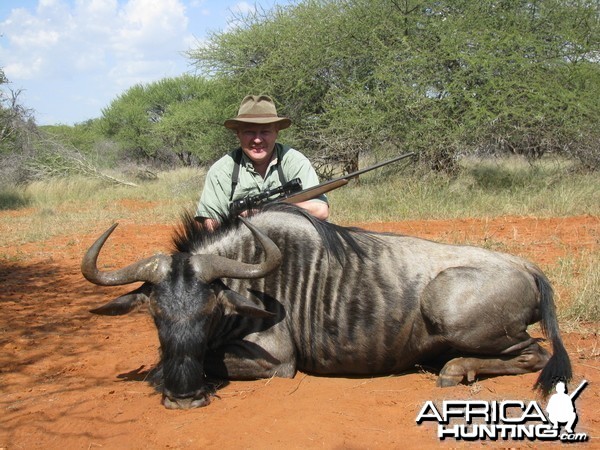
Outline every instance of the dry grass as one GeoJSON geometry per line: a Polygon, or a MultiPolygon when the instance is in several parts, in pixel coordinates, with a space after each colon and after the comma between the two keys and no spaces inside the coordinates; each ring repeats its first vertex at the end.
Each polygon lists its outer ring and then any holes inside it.
{"type": "Polygon", "coordinates": [[[584,251],[582,253],[561,259],[557,265],[548,272],[557,288],[557,306],[559,311],[561,322],[571,322],[578,325],[587,322],[600,323],[600,255],[596,252],[584,251]]]}
{"type": "MultiPolygon", "coordinates": [[[[332,222],[342,223],[471,217],[491,217],[507,215],[562,216],[588,214],[600,216],[600,178],[595,174],[566,175],[564,164],[550,160],[532,166],[518,159],[483,161],[464,161],[465,170],[459,177],[451,178],[429,173],[424,175],[414,174],[389,167],[361,177],[360,183],[354,183],[330,193],[330,201],[333,205],[332,222]]],[[[204,171],[196,169],[181,169],[175,171],[160,173],[157,180],[137,181],[138,187],[114,186],[96,179],[72,178],[33,183],[25,187],[0,187],[0,222],[0,247],[46,240],[56,235],[89,233],[97,228],[97,224],[125,220],[135,223],[175,223],[183,209],[194,209],[204,182],[204,171]]],[[[583,253],[562,260],[549,274],[559,288],[557,298],[562,319],[573,323],[596,322],[600,321],[600,262],[598,253],[583,253]]]]}

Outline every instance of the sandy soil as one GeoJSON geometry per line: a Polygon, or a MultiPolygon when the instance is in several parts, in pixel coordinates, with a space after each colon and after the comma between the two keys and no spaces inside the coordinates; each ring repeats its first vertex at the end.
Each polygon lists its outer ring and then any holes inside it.
{"type": "MultiPolygon", "coordinates": [[[[531,389],[537,374],[506,376],[477,380],[474,384],[443,389],[435,387],[435,375],[421,368],[402,375],[372,378],[326,378],[298,373],[294,379],[274,379],[232,383],[221,389],[209,407],[187,411],[169,411],[160,405],[160,397],[144,380],[157,360],[157,336],[152,322],[144,310],[121,317],[96,317],[87,311],[130,289],[95,287],[83,279],[79,270],[81,256],[97,235],[56,238],[42,243],[0,248],[7,258],[0,266],[0,449],[75,448],[145,449],[178,448],[321,448],[332,449],[468,447],[482,443],[439,442],[434,423],[415,424],[416,415],[427,400],[538,400],[531,389]]],[[[374,230],[399,232],[447,242],[470,243],[525,256],[548,268],[562,257],[584,251],[598,251],[600,240],[600,218],[589,216],[547,219],[507,217],[485,220],[419,221],[359,225],[374,230]]],[[[574,386],[586,378],[590,383],[575,402],[579,418],[576,431],[589,434],[588,444],[575,444],[584,448],[600,448],[600,347],[597,324],[591,324],[582,330],[563,333],[575,370],[574,386]]],[[[167,251],[171,232],[171,224],[137,225],[122,223],[107,244],[100,261],[105,268],[117,267],[160,250],[167,251]]],[[[524,441],[484,441],[487,447],[524,447],[557,446],[562,444],[524,441]]],[[[98,224],[98,234],[110,224],[98,224]]]]}

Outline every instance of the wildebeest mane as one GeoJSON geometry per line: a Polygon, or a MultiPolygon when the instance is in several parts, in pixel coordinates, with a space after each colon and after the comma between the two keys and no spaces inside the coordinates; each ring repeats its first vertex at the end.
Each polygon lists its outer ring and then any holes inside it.
{"type": "MultiPolygon", "coordinates": [[[[341,263],[345,258],[348,251],[355,253],[362,260],[366,258],[364,247],[367,241],[377,241],[375,235],[359,228],[339,226],[316,218],[302,208],[286,203],[272,203],[263,206],[252,214],[253,215],[271,211],[287,213],[305,218],[316,230],[322,241],[328,253],[341,263]]],[[[228,217],[223,218],[219,226],[214,230],[209,230],[200,222],[196,220],[190,210],[182,212],[179,225],[175,228],[172,239],[172,244],[174,252],[192,253],[206,244],[217,240],[232,229],[236,229],[242,225],[239,219],[228,217]]]]}
{"type": "Polygon", "coordinates": [[[231,218],[224,217],[220,220],[221,225],[214,230],[210,230],[201,222],[197,220],[190,210],[185,209],[180,217],[180,222],[173,231],[172,240],[172,247],[174,252],[190,253],[208,243],[213,241],[220,236],[224,234],[234,226],[234,222],[231,218]]]}
{"type": "Polygon", "coordinates": [[[356,254],[361,260],[365,259],[367,255],[364,249],[368,240],[372,242],[377,240],[373,234],[361,229],[353,227],[345,227],[321,220],[313,216],[306,210],[292,204],[284,203],[271,203],[263,206],[262,211],[279,211],[304,217],[314,227],[321,238],[328,253],[332,255],[341,263],[345,258],[347,249],[356,254]]]}

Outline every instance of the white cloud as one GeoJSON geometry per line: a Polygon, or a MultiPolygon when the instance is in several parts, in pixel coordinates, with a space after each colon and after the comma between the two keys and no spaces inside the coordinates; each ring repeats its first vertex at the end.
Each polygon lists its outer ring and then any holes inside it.
{"type": "Polygon", "coordinates": [[[250,13],[255,11],[255,6],[244,1],[242,1],[233,6],[231,9],[235,14],[245,14],[250,13]]]}
{"type": "Polygon", "coordinates": [[[183,7],[178,0],[164,0],[159,3],[149,0],[130,0],[119,12],[117,19],[118,24],[114,32],[111,36],[111,44],[116,52],[127,56],[139,55],[151,50],[153,55],[169,53],[176,49],[182,50],[182,35],[181,31],[187,29],[188,21],[183,7]]]}
{"type": "Polygon", "coordinates": [[[18,61],[9,62],[5,65],[3,69],[5,73],[9,75],[9,80],[13,78],[20,79],[28,79],[32,78],[36,75],[41,72],[41,68],[43,64],[43,60],[39,57],[35,57],[30,59],[27,63],[23,63],[18,61]]]}
{"type": "Polygon", "coordinates": [[[19,35],[11,36],[10,40],[13,45],[24,50],[29,50],[33,48],[46,49],[53,47],[60,41],[60,33],[54,30],[40,29],[33,27],[25,33],[19,35]]]}
{"type": "MultiPolygon", "coordinates": [[[[161,78],[177,76],[193,69],[183,52],[204,44],[208,31],[228,30],[235,22],[235,17],[254,11],[254,0],[241,1],[233,0],[22,0],[11,2],[16,6],[7,6],[4,0],[0,0],[0,66],[15,88],[24,90],[22,99],[25,105],[36,110],[36,118],[39,123],[73,123],[101,116],[101,109],[134,84],[151,82],[161,78]]],[[[256,0],[257,3],[272,3],[280,0],[256,0]]]]}
{"type": "Polygon", "coordinates": [[[76,0],[76,10],[81,11],[81,15],[86,15],[91,18],[94,22],[98,19],[100,19],[112,16],[119,6],[116,0],[76,0]]]}
{"type": "MultiPolygon", "coordinates": [[[[143,62],[150,54],[157,66],[162,59],[166,65],[184,50],[190,38],[186,33],[188,22],[183,4],[178,0],[128,0],[121,5],[115,0],[76,0],[75,4],[70,4],[63,0],[40,0],[34,13],[23,9],[14,9],[9,16],[0,26],[10,43],[12,52],[2,51],[4,71],[9,78],[30,79],[42,75],[46,77],[63,76],[67,73],[74,75],[95,70],[103,66],[128,67],[126,79],[136,78],[135,68],[139,67],[141,80],[147,78],[147,70],[143,62]]],[[[119,77],[119,70],[113,70],[114,81],[123,84],[119,77]]]]}

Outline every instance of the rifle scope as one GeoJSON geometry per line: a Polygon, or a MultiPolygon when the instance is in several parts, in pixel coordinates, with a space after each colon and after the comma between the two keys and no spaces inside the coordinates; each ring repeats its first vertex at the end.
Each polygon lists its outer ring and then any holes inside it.
{"type": "Polygon", "coordinates": [[[254,195],[249,196],[233,201],[230,206],[230,212],[233,214],[238,214],[243,211],[255,208],[271,200],[271,197],[277,196],[277,199],[285,197],[291,194],[302,190],[302,183],[299,178],[295,178],[279,187],[267,190],[254,195]]]}

